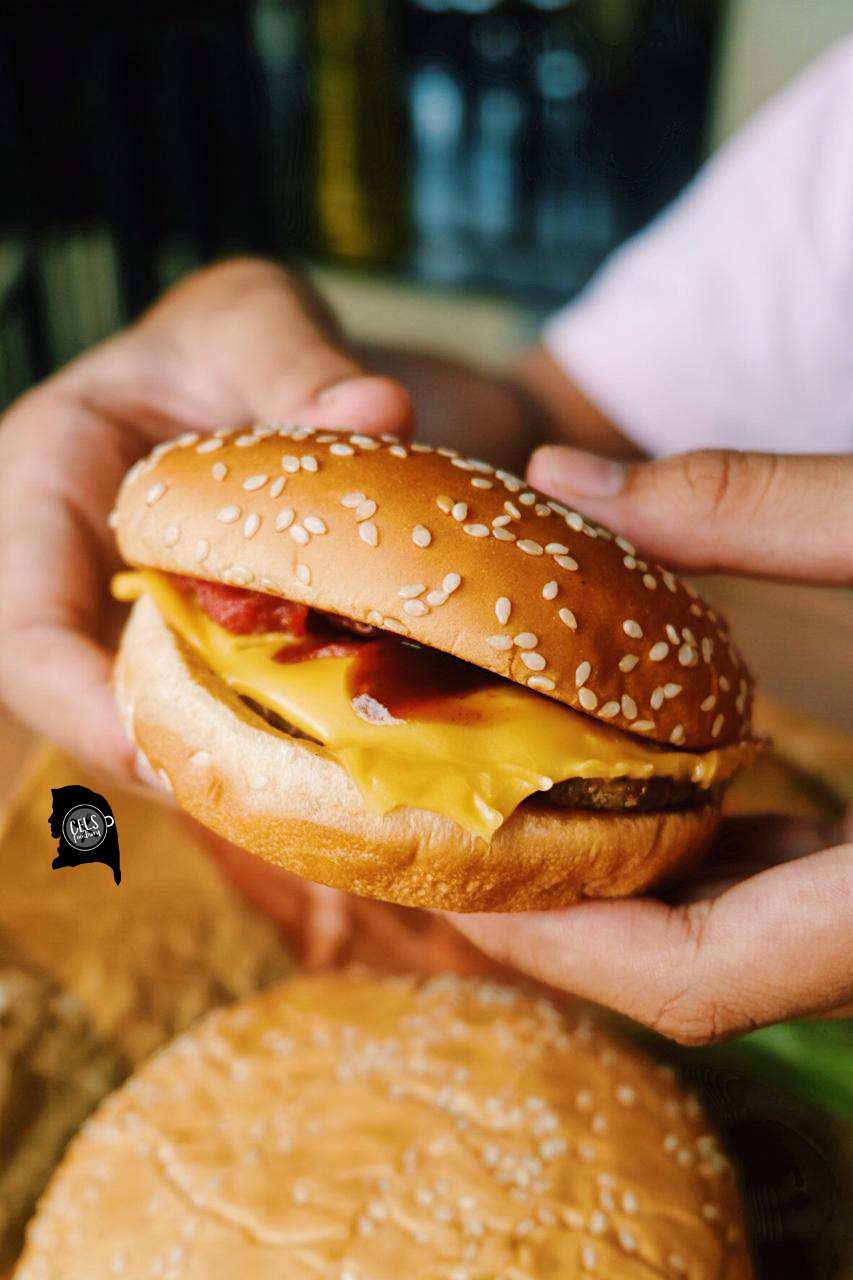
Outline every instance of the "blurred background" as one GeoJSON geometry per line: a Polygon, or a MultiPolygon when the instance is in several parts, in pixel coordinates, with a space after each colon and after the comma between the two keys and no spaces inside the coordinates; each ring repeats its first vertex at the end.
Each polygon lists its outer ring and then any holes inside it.
{"type": "Polygon", "coordinates": [[[0,159],[0,404],[135,314],[174,279],[209,258],[246,250],[307,261],[359,337],[403,340],[496,361],[534,327],[540,315],[575,294],[614,246],[653,217],[687,182],[710,148],[799,66],[853,21],[848,0],[403,0],[150,0],[117,5],[98,0],[6,0],[0,11],[0,159]]]}

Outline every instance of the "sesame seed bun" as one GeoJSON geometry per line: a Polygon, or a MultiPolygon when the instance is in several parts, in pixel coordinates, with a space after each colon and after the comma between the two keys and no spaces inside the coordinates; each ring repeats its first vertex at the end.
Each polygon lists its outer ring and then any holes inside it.
{"type": "Polygon", "coordinates": [[[273,730],[222,682],[167,625],[152,600],[144,596],[135,603],[118,654],[113,683],[125,723],[149,767],[170,784],[178,803],[204,824],[231,841],[309,879],[368,896],[409,905],[460,911],[508,911],[564,906],[586,897],[618,897],[641,891],[693,866],[705,851],[718,824],[717,804],[711,799],[696,808],[648,813],[571,811],[523,803],[486,844],[448,818],[421,809],[399,808],[381,817],[368,809],[347,770],[318,744],[273,730]]]}
{"type": "MultiPolygon", "coordinates": [[[[258,427],[241,433],[189,434],[160,446],[132,469],[122,486],[113,519],[121,552],[130,564],[242,586],[377,626],[456,656],[652,744],[701,752],[736,745],[750,738],[751,680],[719,617],[669,571],[643,561],[629,544],[485,463],[459,458],[454,451],[314,429],[258,427]]],[[[553,908],[587,897],[622,896],[644,890],[693,865],[709,845],[717,820],[717,796],[697,790],[694,805],[649,811],[572,809],[538,800],[522,803],[487,844],[440,814],[402,807],[380,817],[368,809],[349,775],[323,747],[272,727],[231,692],[164,623],[156,607],[143,597],[134,607],[116,662],[116,689],[128,729],[148,763],[171,783],[179,804],[219,834],[313,880],[404,904],[466,911],[553,908]]]]}
{"type": "Polygon", "coordinates": [[[474,980],[389,978],[336,974],[299,979],[212,1015],[149,1062],[132,1081],[112,1095],[74,1141],[31,1226],[17,1280],[115,1280],[115,1276],[230,1277],[349,1280],[492,1280],[496,1277],[618,1276],[640,1280],[748,1280],[752,1273],[734,1172],[694,1098],[677,1083],[673,1072],[605,1032],[584,1012],[566,1011],[516,989],[474,980]]]}
{"type": "Polygon", "coordinates": [[[262,428],[201,439],[191,433],[161,446],[131,470],[122,487],[114,514],[119,548],[127,563],[248,587],[386,628],[537,690],[576,710],[657,742],[701,751],[742,740],[750,735],[751,679],[719,616],[685,583],[659,565],[645,563],[630,544],[488,464],[455,456],[455,451],[303,428],[262,428]],[[418,596],[401,596],[400,590],[424,584],[418,596]]]}

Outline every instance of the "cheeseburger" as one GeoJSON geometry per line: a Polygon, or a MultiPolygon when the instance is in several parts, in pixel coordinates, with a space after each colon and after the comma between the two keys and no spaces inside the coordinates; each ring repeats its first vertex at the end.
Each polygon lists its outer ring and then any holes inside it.
{"type": "Polygon", "coordinates": [[[568,1011],[510,987],[452,978],[428,980],[332,975],[298,979],[213,1015],[147,1062],[136,1078],[112,1095],[74,1141],[33,1222],[16,1280],[108,1280],[160,1277],[164,1280],[401,1280],[749,1280],[753,1276],[735,1173],[695,1098],[678,1084],[671,1070],[603,1031],[584,1012],[568,1011]]]}
{"type": "Polygon", "coordinates": [[[120,645],[114,680],[119,703],[142,758],[171,786],[180,805],[220,835],[310,879],[400,903],[465,911],[541,908],[643,890],[693,863],[707,847],[716,825],[720,788],[753,754],[750,677],[722,622],[686,582],[642,557],[629,542],[505,472],[446,448],[306,427],[257,426],[253,430],[184,435],[158,447],[125,477],[113,518],[121,553],[134,570],[115,579],[115,595],[135,602],[120,645]]]}

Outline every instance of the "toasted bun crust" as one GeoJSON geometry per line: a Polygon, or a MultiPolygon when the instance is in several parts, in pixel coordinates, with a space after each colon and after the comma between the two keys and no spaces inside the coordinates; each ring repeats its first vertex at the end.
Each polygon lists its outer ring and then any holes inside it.
{"type": "Polygon", "coordinates": [[[446,817],[408,807],[380,816],[368,810],[347,771],[321,747],[276,731],[251,711],[170,629],[149,597],[137,600],[124,632],[115,669],[116,692],[128,730],[149,764],[172,788],[179,804],[210,828],[239,845],[314,881],[402,904],[462,911],[503,911],[564,906],[585,897],[620,897],[645,889],[696,863],[707,847],[718,822],[713,803],[694,810],[633,814],[568,811],[523,804],[486,844],[446,817]]]}
{"type": "Polygon", "coordinates": [[[129,473],[120,493],[114,518],[121,552],[129,563],[251,587],[396,631],[535,689],[567,705],[654,741],[703,750],[739,741],[750,733],[751,680],[720,619],[686,584],[656,564],[645,564],[629,543],[486,463],[459,458],[453,451],[307,428],[261,428],[203,438],[191,433],[159,446],[129,473]]]}
{"type": "Polygon", "coordinates": [[[74,1142],[33,1221],[19,1276],[57,1280],[115,1280],[116,1275],[307,1280],[439,1280],[488,1280],[512,1274],[554,1280],[591,1275],[640,1280],[748,1280],[752,1275],[735,1175],[696,1099],[678,1084],[672,1071],[600,1029],[590,1016],[494,983],[443,977],[430,980],[331,974],[294,980],[211,1016],[151,1060],[135,1078],[108,1099],[74,1142]]]}

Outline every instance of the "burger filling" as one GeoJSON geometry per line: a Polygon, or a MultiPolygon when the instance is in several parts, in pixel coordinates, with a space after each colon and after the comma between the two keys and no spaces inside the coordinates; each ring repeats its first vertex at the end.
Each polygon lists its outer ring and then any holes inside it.
{"type": "Polygon", "coordinates": [[[406,805],[445,814],[474,834],[488,840],[517,806],[528,799],[559,807],[631,810],[669,808],[704,803],[710,790],[741,766],[752,748],[744,743],[698,754],[659,747],[572,710],[554,700],[462,660],[370,626],[263,593],[151,570],[117,575],[113,594],[126,601],[148,592],[173,630],[249,707],[275,729],[316,742],[346,768],[370,808],[381,814],[406,805]]]}

